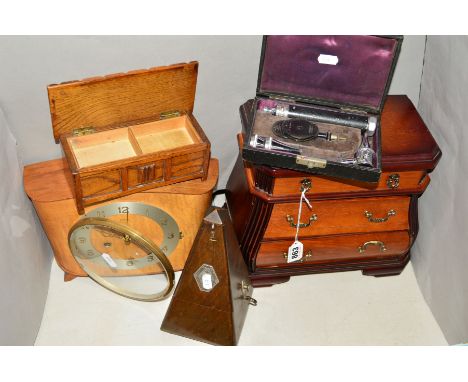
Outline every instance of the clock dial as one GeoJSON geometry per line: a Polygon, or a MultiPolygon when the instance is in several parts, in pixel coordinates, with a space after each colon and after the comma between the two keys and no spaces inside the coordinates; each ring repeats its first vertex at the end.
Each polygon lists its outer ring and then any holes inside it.
{"type": "MultiPolygon", "coordinates": [[[[156,243],[168,257],[176,247],[183,235],[180,231],[177,223],[173,217],[165,211],[152,205],[136,202],[120,202],[110,204],[96,208],[84,215],[86,217],[98,217],[105,218],[125,224],[137,230],[156,243]]],[[[112,244],[112,241],[106,241],[105,236],[100,237],[97,233],[93,238],[93,243],[102,249],[102,246],[112,244]]]]}
{"type": "Polygon", "coordinates": [[[156,207],[136,202],[116,203],[96,208],[88,213],[71,228],[69,235],[69,246],[74,257],[83,270],[93,279],[105,287],[121,295],[139,300],[150,301],[155,301],[166,297],[172,289],[174,282],[174,275],[172,267],[167,257],[176,247],[182,235],[175,220],[166,212],[156,207]],[[152,240],[157,240],[158,245],[152,240]]]}

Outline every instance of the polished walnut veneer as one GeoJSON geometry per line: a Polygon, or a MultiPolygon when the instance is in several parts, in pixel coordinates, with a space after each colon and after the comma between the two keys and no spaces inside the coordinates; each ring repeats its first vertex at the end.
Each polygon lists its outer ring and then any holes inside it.
{"type": "Polygon", "coordinates": [[[249,305],[255,305],[256,301],[250,297],[252,290],[249,283],[249,274],[239,249],[235,233],[227,209],[210,208],[199,229],[185,266],[161,326],[160,330],[216,345],[237,345],[247,314],[249,305]],[[202,280],[201,275],[206,272],[205,267],[211,268],[211,276],[206,290],[202,280]]]}
{"type": "MultiPolygon", "coordinates": [[[[341,180],[289,170],[254,165],[243,161],[240,154],[227,184],[227,202],[243,255],[249,269],[254,286],[265,286],[286,281],[293,275],[351,270],[362,270],[364,274],[377,276],[396,275],[402,271],[410,258],[410,251],[418,232],[418,197],[424,192],[430,181],[428,174],[434,169],[441,156],[441,151],[410,100],[405,96],[388,96],[381,118],[382,150],[382,173],[378,183],[369,183],[341,180]],[[299,198],[303,184],[310,187],[306,194],[312,205],[311,211],[304,204],[301,221],[305,226],[299,230],[299,239],[304,245],[304,256],[301,262],[287,264],[285,253],[293,242],[296,229],[290,225],[296,223],[299,198]]],[[[252,124],[253,101],[249,101],[240,108],[243,133],[238,135],[239,147],[243,145],[243,138],[252,124]]]]}

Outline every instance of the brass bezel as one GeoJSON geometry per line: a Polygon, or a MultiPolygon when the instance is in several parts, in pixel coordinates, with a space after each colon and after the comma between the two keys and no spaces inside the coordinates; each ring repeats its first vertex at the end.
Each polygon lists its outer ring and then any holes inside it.
{"type": "MultiPolygon", "coordinates": [[[[168,280],[168,284],[165,290],[159,293],[146,295],[129,291],[114,285],[102,277],[93,272],[89,272],[83,269],[89,276],[89,277],[102,286],[109,290],[122,296],[141,301],[158,301],[167,297],[171,292],[175,283],[175,277],[173,267],[162,250],[150,240],[146,238],[139,232],[128,226],[105,218],[93,217],[81,219],[70,228],[68,239],[70,248],[74,257],[72,246],[70,242],[73,232],[80,227],[90,225],[103,227],[121,235],[124,237],[128,236],[132,242],[143,248],[156,256],[160,262],[164,270],[168,280]]],[[[78,262],[80,266],[82,265],[78,262]]]]}

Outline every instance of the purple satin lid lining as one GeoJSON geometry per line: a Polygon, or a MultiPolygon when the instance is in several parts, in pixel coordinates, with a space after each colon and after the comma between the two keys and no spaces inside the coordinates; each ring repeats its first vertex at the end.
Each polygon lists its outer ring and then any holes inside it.
{"type": "Polygon", "coordinates": [[[394,39],[371,36],[268,36],[265,49],[259,89],[261,93],[279,93],[292,95],[296,97],[316,99],[339,104],[349,104],[378,110],[385,95],[386,85],[389,78],[398,42],[394,39]],[[324,61],[329,63],[319,63],[319,58],[324,61]],[[337,61],[336,65],[331,64],[337,61]]]}

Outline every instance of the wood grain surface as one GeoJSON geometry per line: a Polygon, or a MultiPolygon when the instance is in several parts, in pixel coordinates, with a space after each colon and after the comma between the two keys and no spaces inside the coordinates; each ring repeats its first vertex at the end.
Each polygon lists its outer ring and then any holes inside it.
{"type": "Polygon", "coordinates": [[[410,245],[410,239],[408,231],[394,231],[392,232],[378,232],[359,234],[325,236],[312,239],[305,239],[301,240],[304,246],[304,256],[302,262],[288,264],[284,256],[291,244],[291,240],[286,240],[271,242],[265,241],[261,243],[259,252],[256,260],[256,264],[258,268],[267,267],[288,266],[290,267],[333,262],[337,262],[345,260],[358,259],[366,260],[383,258],[396,255],[400,256],[408,252],[410,245]],[[386,249],[382,251],[379,245],[375,245],[369,244],[363,253],[359,252],[359,248],[367,242],[378,241],[383,243],[386,249]]]}
{"type": "Polygon", "coordinates": [[[176,110],[192,112],[194,103],[198,69],[198,62],[192,62],[185,64],[178,64],[109,75],[102,77],[97,77],[48,86],[49,101],[54,137],[57,144],[60,137],[78,128],[91,126],[97,129],[133,124],[158,117],[161,113],[176,110]]]}
{"type": "MultiPolygon", "coordinates": [[[[381,149],[382,171],[407,171],[420,170],[433,171],[441,157],[442,153],[434,138],[409,98],[405,95],[388,95],[381,116],[381,139],[382,145],[381,149]]],[[[254,100],[249,100],[239,107],[242,125],[242,133],[246,136],[252,124],[254,100]]],[[[310,174],[284,169],[275,168],[270,170],[276,173],[275,177],[289,177],[306,176],[310,174]]]]}
{"type": "Polygon", "coordinates": [[[197,178],[206,179],[210,155],[210,142],[192,114],[197,80],[198,62],[186,63],[70,82],[48,86],[49,102],[55,141],[60,141],[69,166],[74,177],[75,195],[78,212],[83,215],[85,206],[152,188],[197,178]],[[201,162],[196,165],[190,163],[190,153],[201,153],[201,162]],[[129,188],[129,179],[136,170],[141,182],[129,188]],[[150,175],[155,167],[163,169],[161,176],[155,179],[150,175]],[[176,169],[172,168],[172,157],[184,157],[176,169]],[[77,134],[78,129],[88,129],[85,135],[77,134]]]}
{"type": "MultiPolygon", "coordinates": [[[[388,96],[383,112],[381,123],[383,173],[379,182],[373,185],[266,166],[260,166],[245,162],[239,156],[227,184],[227,201],[244,258],[249,267],[251,280],[255,286],[265,286],[287,281],[291,276],[312,273],[362,270],[364,274],[379,276],[399,274],[410,259],[410,251],[418,232],[418,218],[417,201],[430,183],[428,173],[435,168],[441,156],[441,152],[433,137],[407,96],[388,96]],[[286,266],[283,252],[294,240],[295,229],[286,221],[286,215],[291,215],[296,224],[301,182],[305,179],[311,180],[313,186],[306,194],[312,202],[312,211],[303,205],[301,222],[307,222],[312,213],[317,214],[317,221],[313,221],[310,226],[299,230],[299,238],[312,248],[312,256],[300,264],[286,266]],[[387,251],[380,253],[377,247],[370,245],[364,256],[356,251],[360,240],[379,240],[388,243],[387,251]],[[384,218],[389,210],[397,208],[396,214],[386,221],[377,223],[369,222],[364,215],[365,210],[371,212],[375,218],[384,218]],[[399,185],[389,182],[391,175],[399,175],[399,185]]],[[[240,107],[242,131],[238,138],[240,149],[243,145],[242,137],[249,133],[252,121],[254,100],[249,100],[240,107]]]]}
{"type": "MultiPolygon", "coordinates": [[[[52,202],[67,199],[73,199],[75,190],[73,183],[73,177],[68,167],[66,160],[62,158],[32,164],[24,167],[23,176],[25,190],[30,199],[34,202],[52,202]]],[[[219,170],[219,163],[217,159],[213,158],[210,162],[207,180],[203,181],[199,179],[192,180],[185,182],[144,191],[146,193],[194,194],[193,195],[206,193],[213,189],[216,184],[219,170]]]]}
{"type": "Polygon", "coordinates": [[[415,193],[422,192],[425,186],[427,186],[426,181],[430,178],[424,179],[427,174],[423,171],[404,171],[400,172],[383,172],[378,183],[372,185],[349,181],[342,182],[338,180],[320,176],[315,176],[288,178],[279,178],[275,179],[272,196],[300,195],[301,182],[305,179],[309,179],[312,184],[312,188],[307,193],[312,197],[323,197],[346,193],[354,193],[352,194],[364,193],[370,196],[372,191],[376,194],[379,192],[384,192],[388,195],[411,191],[415,193]],[[397,189],[390,188],[387,184],[391,175],[397,175],[399,178],[399,185],[397,189]]]}
{"type": "MultiPolygon", "coordinates": [[[[68,233],[70,228],[80,217],[77,211],[73,197],[73,188],[70,184],[71,173],[63,160],[54,160],[26,166],[24,172],[24,181],[25,189],[35,207],[45,232],[51,244],[58,264],[69,276],[86,276],[71,254],[68,244],[68,233]]],[[[211,203],[211,193],[217,182],[218,174],[218,160],[212,158],[208,177],[206,181],[194,180],[188,182],[138,193],[102,203],[101,206],[122,201],[132,201],[146,203],[163,209],[171,215],[177,222],[184,237],[180,240],[176,250],[168,257],[175,270],[182,269],[201,221],[207,208],[211,203]]],[[[161,242],[160,231],[150,222],[144,220],[135,223],[137,229],[146,235],[157,244],[161,242]]],[[[85,212],[91,211],[95,207],[86,207],[85,212]]],[[[128,274],[140,274],[137,270],[128,274]]]]}
{"type": "MultiPolygon", "coordinates": [[[[295,200],[300,196],[302,183],[305,179],[310,181],[312,186],[307,193],[311,199],[334,199],[339,198],[346,194],[350,196],[359,197],[418,194],[422,194],[430,182],[430,178],[425,170],[389,172],[383,172],[377,183],[368,183],[297,172],[293,172],[264,166],[258,166],[245,161],[244,166],[245,175],[248,182],[248,186],[252,193],[256,193],[260,197],[269,202],[283,202],[295,200]],[[398,187],[391,187],[388,183],[391,176],[398,176],[398,187]]],[[[243,137],[240,133],[238,137],[239,149],[243,147],[243,137]]]]}
{"type": "MultiPolygon", "coordinates": [[[[313,201],[311,210],[304,202],[302,208],[301,223],[308,223],[311,216],[315,215],[317,220],[311,222],[309,226],[298,230],[300,239],[311,236],[315,236],[339,234],[408,230],[409,197],[401,197],[367,198],[348,199],[328,201],[313,201]],[[383,222],[371,222],[365,215],[366,211],[372,213],[374,218],[389,218],[383,222]],[[392,210],[396,213],[393,217],[386,214],[392,210]]],[[[287,215],[293,219],[293,224],[297,223],[299,202],[294,203],[278,203],[274,205],[269,222],[263,237],[266,241],[285,238],[294,238],[296,228],[291,226],[287,219],[287,215]]]]}

